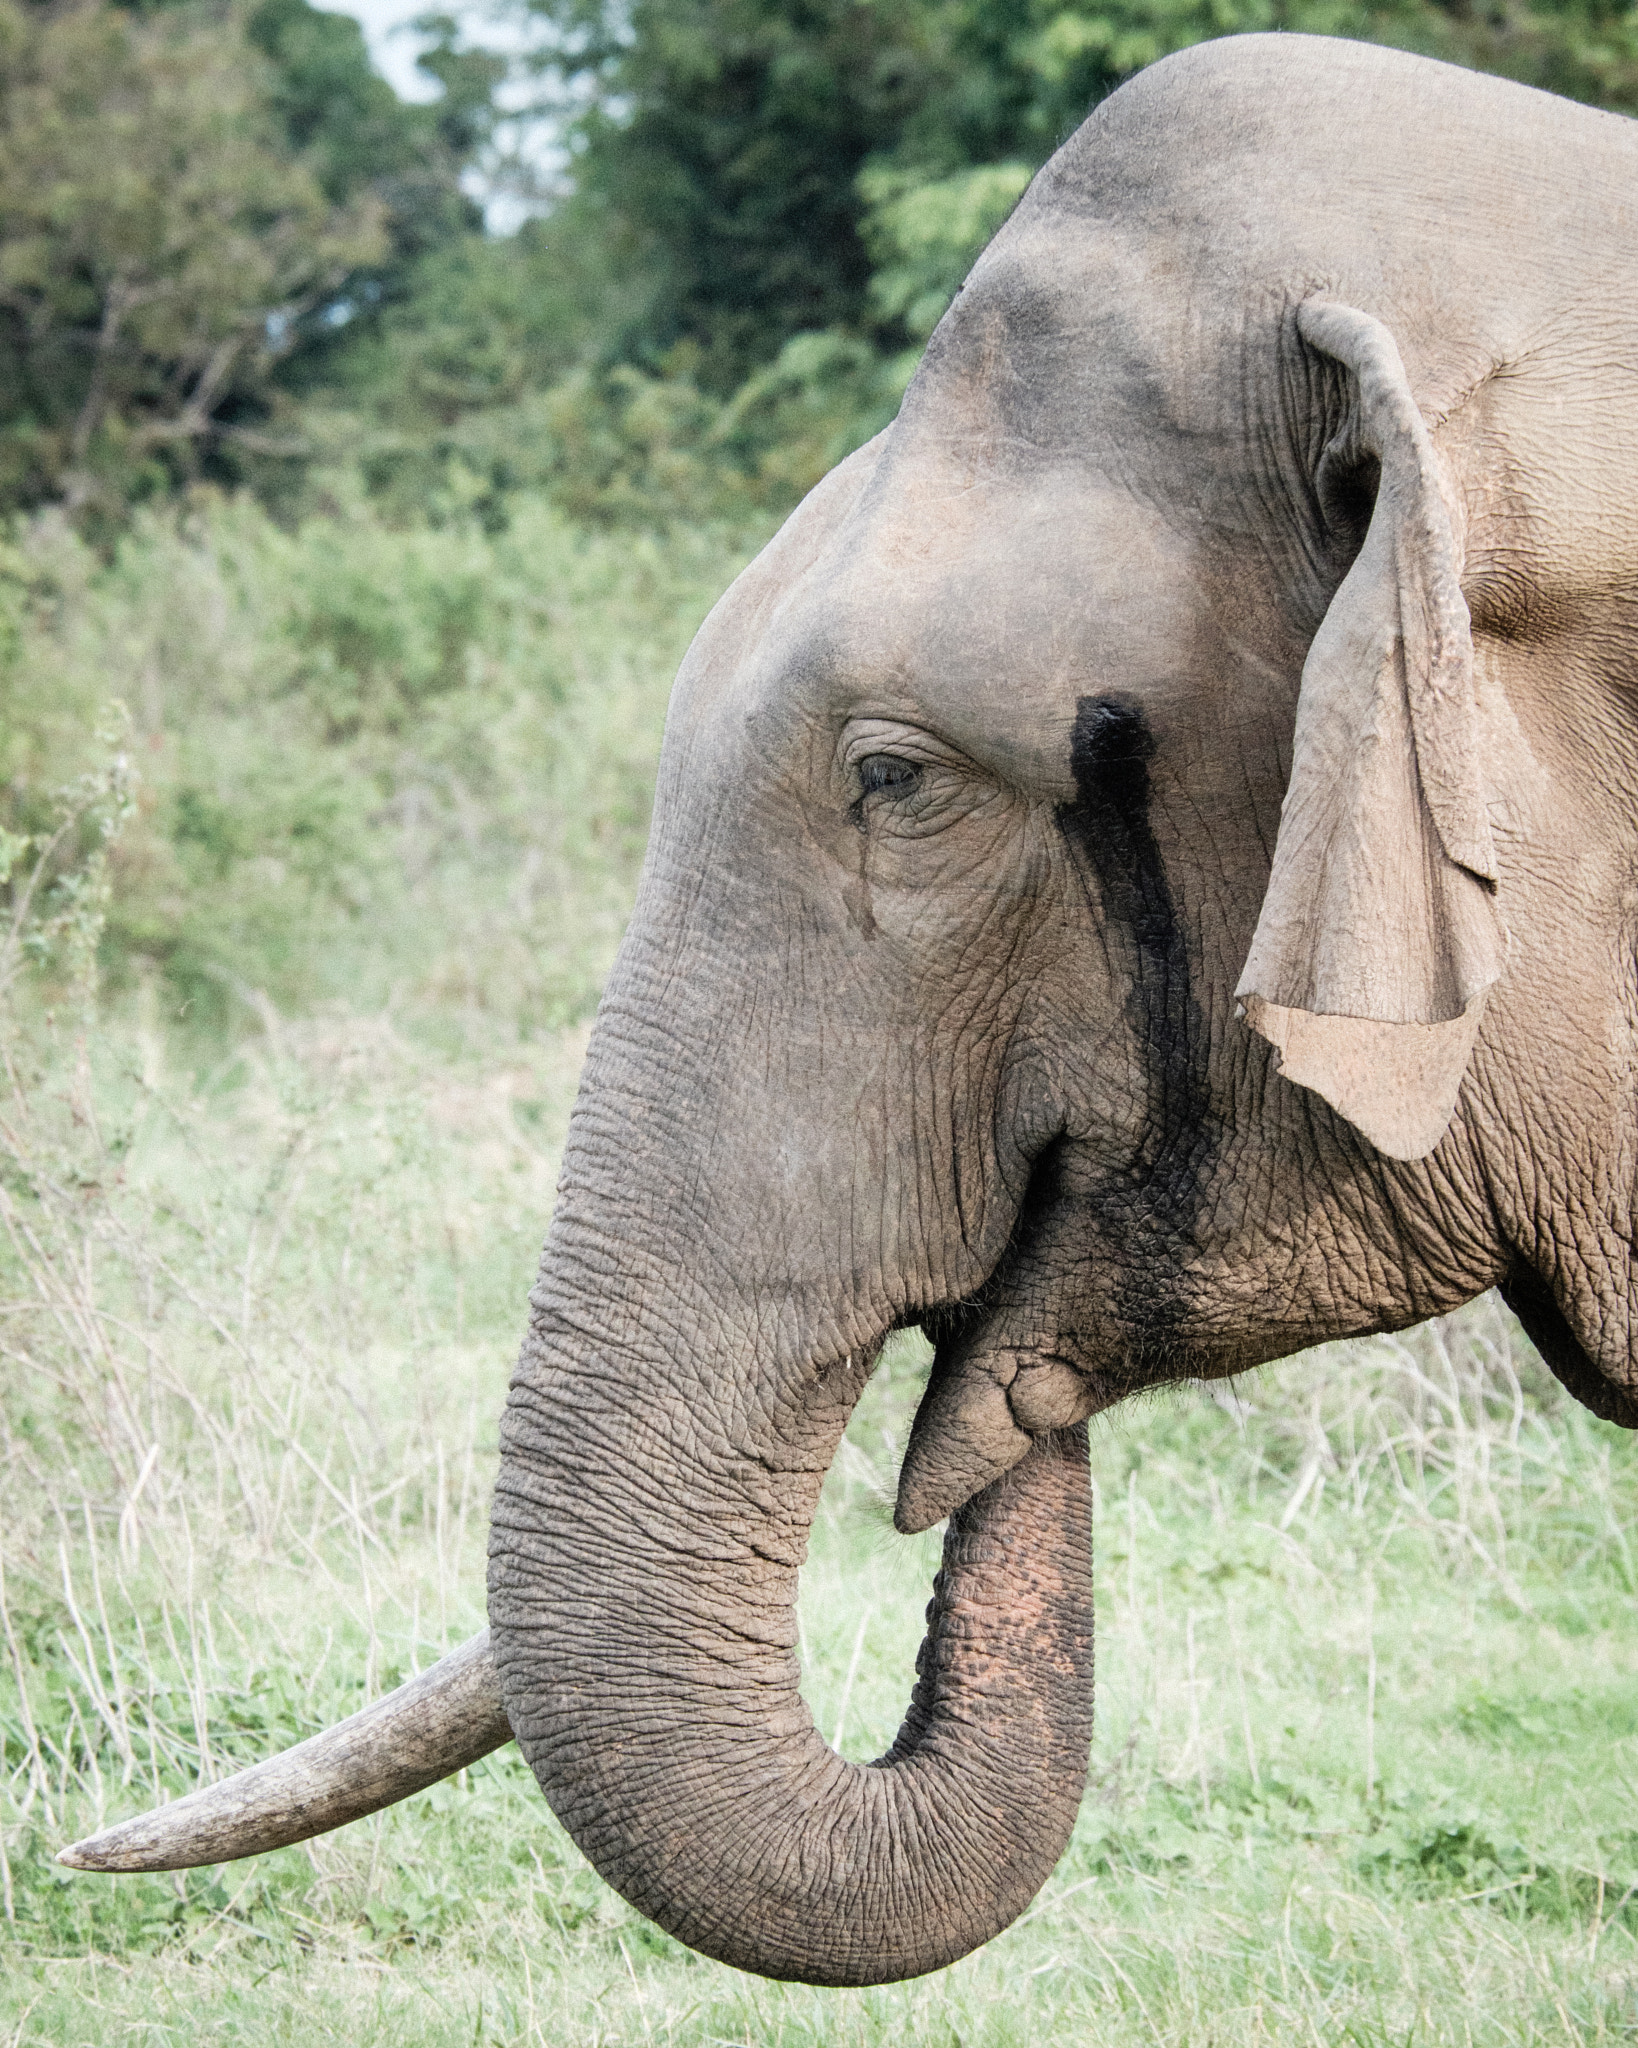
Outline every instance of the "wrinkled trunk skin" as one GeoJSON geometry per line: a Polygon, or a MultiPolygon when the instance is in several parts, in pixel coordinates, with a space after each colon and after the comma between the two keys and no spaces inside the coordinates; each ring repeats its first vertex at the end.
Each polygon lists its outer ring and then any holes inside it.
{"type": "Polygon", "coordinates": [[[635,1906],[690,1946],[741,1969],[829,1986],[902,1980],[949,1964],[1009,1925],[1039,1889],[1066,1846],[1081,1796],[1092,1728],[1091,1510],[1083,1431],[1042,1439],[1021,1464],[951,1518],[909,1712],[890,1752],[869,1767],[844,1761],[821,1738],[799,1693],[794,1620],[797,1578],[823,1477],[874,1358],[847,1353],[775,1394],[751,1378],[752,1353],[683,1357],[631,1350],[632,1297],[599,1257],[594,1285],[564,1283],[587,1236],[560,1213],[505,1422],[491,1545],[489,1611],[508,1715],[550,1804],[602,1875],[635,1906]]]}
{"type": "Polygon", "coordinates": [[[492,1525],[488,1614],[506,1711],[547,1798],[604,1878],[658,1923],[704,1953],[766,1975],[840,1986],[897,1980],[947,1965],[1006,1927],[1046,1880],[1069,1838],[1084,1783],[1091,1724],[1090,1510],[1083,1438],[1052,1437],[953,1515],[912,1706],[890,1754],[868,1768],[843,1761],[824,1744],[800,1695],[794,1603],[820,1487],[886,1331],[973,1299],[1005,1255],[1037,1154],[1064,1126],[1027,1006],[1046,969],[1023,949],[1037,903],[1061,901],[1068,855],[1050,824],[936,889],[868,833],[835,754],[860,677],[902,666],[893,650],[838,651],[835,621],[883,616],[880,604],[833,588],[854,551],[826,554],[880,459],[880,445],[853,458],[817,489],[702,628],[674,690],[639,898],[591,1038],[527,1337],[508,1399],[492,1525]]]}

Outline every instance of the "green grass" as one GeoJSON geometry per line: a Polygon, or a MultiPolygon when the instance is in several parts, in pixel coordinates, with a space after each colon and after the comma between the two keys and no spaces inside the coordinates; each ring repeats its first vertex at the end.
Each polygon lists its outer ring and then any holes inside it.
{"type": "MultiPolygon", "coordinates": [[[[1187,1388],[1107,1417],[1094,1435],[1100,1700],[1092,1776],[1074,1844],[1032,1912],[988,1949],[932,1980],[856,1994],[767,1985],[686,1954],[607,1892],[560,1832],[513,1752],[326,1841],[217,1871],[112,1881],[60,1872],[49,1858],[65,1839],[306,1734],[427,1662],[481,1623],[484,1527],[497,1420],[585,1038],[584,1005],[628,895],[670,659],[733,549],[697,539],[625,564],[551,521],[533,539],[558,607],[505,645],[486,616],[450,728],[505,699],[524,709],[473,781],[468,833],[444,821],[418,868],[390,803],[359,826],[375,908],[315,922],[312,962],[270,994],[295,914],[251,918],[265,849],[153,883],[170,796],[138,815],[112,864],[108,1000],[93,1027],[69,979],[14,980],[0,1031],[0,1739],[0,2043],[692,2044],[1343,2043],[1392,2047],[1638,2040],[1638,1631],[1632,1626],[1638,1486],[1626,1438],[1568,1404],[1496,1302],[1407,1337],[1314,1353],[1220,1389],[1187,1388]],[[172,964],[128,939],[144,902],[266,1001],[241,1003],[216,1038],[174,1012],[172,964]],[[534,844],[561,851],[527,929],[541,959],[496,972],[487,1008],[446,975],[472,929],[503,963],[510,866],[534,844]],[[569,666],[557,697],[523,688],[553,647],[569,666]],[[544,772],[555,810],[534,824],[519,794],[544,772]]],[[[150,532],[123,564],[81,567],[23,620],[35,666],[9,686],[53,775],[93,766],[94,682],[131,702],[162,628],[193,681],[170,680],[153,791],[192,786],[165,761],[243,761],[282,729],[293,785],[333,772],[354,796],[391,750],[377,727],[326,736],[310,692],[227,688],[232,661],[265,679],[289,656],[274,624],[306,604],[326,536],[281,537],[230,507],[219,527],[150,532]]],[[[853,1757],[877,1754],[898,1725],[938,1545],[891,1533],[890,1495],[926,1352],[907,1335],[877,1372],[828,1484],[803,1582],[804,1685],[821,1729],[853,1757]]],[[[501,595],[527,582],[526,551],[473,555],[501,595]]],[[[391,568],[380,536],[338,520],[327,545],[391,568]]],[[[394,574],[442,576],[449,562],[428,547],[394,574]]]]}
{"type": "MultiPolygon", "coordinates": [[[[516,2041],[983,2042],[1524,2042],[1638,2035],[1638,1692],[1631,1610],[1634,1487],[1624,1439],[1566,1405],[1495,1303],[1416,1336],[1312,1355],[1217,1393],[1192,1389],[1109,1419],[1096,1436],[1100,1692],[1093,1776],[1074,1846],[1032,1915],[984,1953],[925,1983],[847,1995],[764,1985],[687,1955],[607,1893],[558,1830],[513,1753],[330,1840],[219,1871],[119,1882],[67,1875],[47,1859],[68,1836],[312,1730],[480,1624],[483,1526],[497,1414],[582,1036],[571,1032],[490,1074],[459,1077],[371,1023],[295,1029],[216,1105],[136,1091],[117,1184],[86,1171],[35,1194],[36,1301],[9,1317],[6,1545],[7,1952],[0,2039],[419,2042],[516,2041]],[[25,1359],[59,1376],[19,1385],[25,1359]]],[[[806,1689],[821,1728],[859,1758],[884,1747],[901,1712],[937,1544],[892,1535],[888,1502],[925,1350],[906,1337],[876,1376],[828,1486],[803,1587],[806,1689]]]]}

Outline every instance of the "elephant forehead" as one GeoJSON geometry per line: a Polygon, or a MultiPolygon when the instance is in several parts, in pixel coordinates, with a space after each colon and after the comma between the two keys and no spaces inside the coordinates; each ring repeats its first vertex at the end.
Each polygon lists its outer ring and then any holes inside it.
{"type": "Polygon", "coordinates": [[[1066,471],[1024,485],[964,482],[947,471],[926,476],[861,509],[808,580],[803,599],[756,650],[743,676],[737,709],[760,734],[832,734],[861,716],[899,720],[931,731],[978,762],[1044,793],[1072,797],[1068,740],[1080,698],[1092,693],[1133,697],[1162,717],[1221,667],[1221,648],[1198,544],[1175,519],[1111,484],[1066,471]]]}

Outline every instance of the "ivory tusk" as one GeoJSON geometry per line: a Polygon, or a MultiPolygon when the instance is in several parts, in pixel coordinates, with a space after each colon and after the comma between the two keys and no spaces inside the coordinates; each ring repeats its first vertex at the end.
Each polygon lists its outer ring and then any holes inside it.
{"type": "Polygon", "coordinates": [[[108,1873],[188,1868],[234,1860],[308,1839],[393,1804],[452,1774],[513,1739],[486,1628],[428,1670],[348,1719],[228,1779],[62,1849],[56,1860],[71,1869],[108,1873]]]}

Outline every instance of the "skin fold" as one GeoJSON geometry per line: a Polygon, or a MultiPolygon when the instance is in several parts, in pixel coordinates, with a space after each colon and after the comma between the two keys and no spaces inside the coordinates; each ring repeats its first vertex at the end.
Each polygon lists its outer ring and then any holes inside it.
{"type": "Polygon", "coordinates": [[[1600,1416],[1638,1423],[1633,1304],[1638,568],[1638,263],[1630,224],[1638,129],[1526,89],[1376,48],[1287,36],[1230,38],[1165,60],[1109,98],[1039,176],[937,330],[896,424],[822,483],[713,612],[677,678],[640,897],[595,1029],[502,1437],[488,1600],[504,1710],[550,1802],[607,1880],[681,1939],[741,1967],[823,1983],[870,1983],[941,1966],[1007,1925],[1050,1871],[1075,1819],[1090,1738],[1091,1609],[1083,1421],[1133,1391],[1417,1322],[1500,1284],[1556,1373],[1600,1416]],[[921,1322],[937,1354],[900,1477],[899,1526],[951,1521],[912,1707],[894,1750],[870,1768],[834,1756],[799,1698],[793,1600],[820,1483],[885,1334],[921,1322]]]}

